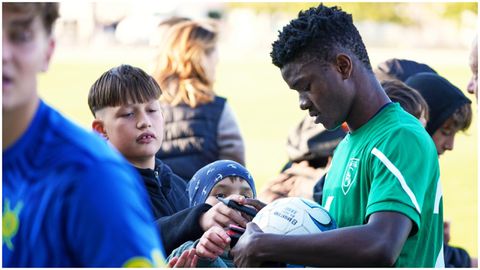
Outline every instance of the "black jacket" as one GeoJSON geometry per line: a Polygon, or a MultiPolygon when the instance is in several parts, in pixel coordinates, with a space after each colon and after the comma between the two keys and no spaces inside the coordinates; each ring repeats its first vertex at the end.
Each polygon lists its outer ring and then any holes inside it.
{"type": "Polygon", "coordinates": [[[451,245],[444,244],[444,253],[445,267],[450,268],[470,268],[471,266],[471,259],[469,255],[464,249],[450,246],[451,245]]]}
{"type": "Polygon", "coordinates": [[[152,211],[156,220],[155,222],[160,231],[163,243],[167,256],[177,247],[189,240],[195,240],[201,237],[203,231],[199,223],[200,216],[212,207],[207,204],[196,205],[196,207],[188,208],[189,203],[186,188],[186,182],[181,178],[174,174],[168,166],[158,159],[155,160],[155,170],[136,168],[141,175],[147,189],[150,199],[152,211]]]}

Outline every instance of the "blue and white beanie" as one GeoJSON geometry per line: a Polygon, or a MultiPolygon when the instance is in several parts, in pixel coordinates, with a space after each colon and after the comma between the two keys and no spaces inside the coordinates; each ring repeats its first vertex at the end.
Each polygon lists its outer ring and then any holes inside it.
{"type": "Polygon", "coordinates": [[[196,172],[188,184],[188,193],[190,206],[194,206],[205,202],[214,186],[220,181],[227,177],[236,176],[245,180],[250,186],[253,192],[254,198],[256,195],[254,181],[251,175],[245,167],[235,161],[227,160],[219,160],[205,166],[196,172]]]}

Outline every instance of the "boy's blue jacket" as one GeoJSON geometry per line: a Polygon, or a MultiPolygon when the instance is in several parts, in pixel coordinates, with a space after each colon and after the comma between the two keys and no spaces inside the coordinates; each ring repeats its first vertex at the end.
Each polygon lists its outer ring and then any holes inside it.
{"type": "Polygon", "coordinates": [[[160,160],[156,158],[155,163],[155,170],[136,168],[142,177],[150,198],[151,206],[152,210],[157,226],[160,230],[164,246],[167,256],[177,247],[187,241],[200,238],[203,233],[199,223],[200,216],[212,207],[207,204],[201,204],[194,207],[188,208],[189,202],[186,189],[186,182],[181,178],[172,172],[170,168],[160,160]]]}

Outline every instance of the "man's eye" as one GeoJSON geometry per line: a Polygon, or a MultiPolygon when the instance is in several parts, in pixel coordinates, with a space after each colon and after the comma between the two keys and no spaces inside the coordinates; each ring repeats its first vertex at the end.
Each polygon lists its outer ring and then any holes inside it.
{"type": "Polygon", "coordinates": [[[224,195],[226,194],[220,193],[215,195],[216,197],[225,198],[226,196],[224,195]]]}
{"type": "Polygon", "coordinates": [[[306,92],[310,91],[310,84],[306,86],[306,87],[302,90],[306,92]]]}
{"type": "Polygon", "coordinates": [[[441,129],[441,133],[445,136],[449,136],[453,135],[453,132],[451,130],[445,129],[441,129]]]}
{"type": "Polygon", "coordinates": [[[14,31],[10,33],[10,39],[15,43],[24,43],[29,41],[32,40],[33,36],[33,35],[32,31],[28,30],[21,30],[17,31],[14,31]]]}

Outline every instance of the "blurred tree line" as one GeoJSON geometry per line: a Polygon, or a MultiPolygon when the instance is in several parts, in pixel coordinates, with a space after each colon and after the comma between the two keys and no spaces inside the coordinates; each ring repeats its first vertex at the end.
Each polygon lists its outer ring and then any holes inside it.
{"type": "MultiPolygon", "coordinates": [[[[459,20],[464,11],[470,11],[477,14],[477,2],[431,3],[415,3],[401,2],[397,3],[391,2],[386,3],[372,2],[367,3],[355,2],[327,2],[325,6],[340,6],[345,11],[352,14],[355,21],[366,21],[389,22],[405,25],[414,25],[418,23],[416,15],[419,12],[412,12],[412,9],[424,9],[434,13],[438,16],[446,19],[459,20]]],[[[310,3],[292,2],[294,3],[284,2],[275,3],[269,2],[260,3],[248,2],[231,2],[226,4],[228,8],[250,8],[259,13],[275,13],[280,12],[295,15],[301,10],[305,10],[309,8],[318,6],[318,3],[308,2],[310,3]]]]}

